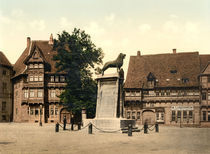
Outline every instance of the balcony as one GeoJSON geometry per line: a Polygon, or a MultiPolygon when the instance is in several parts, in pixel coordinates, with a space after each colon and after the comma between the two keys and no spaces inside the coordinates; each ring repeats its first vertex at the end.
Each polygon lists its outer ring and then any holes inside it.
{"type": "Polygon", "coordinates": [[[67,83],[61,82],[51,82],[46,85],[49,87],[65,87],[67,83]]]}
{"type": "Polygon", "coordinates": [[[189,100],[193,100],[191,101],[198,100],[198,102],[200,98],[198,94],[197,96],[167,96],[169,97],[164,96],[160,97],[162,96],[146,96],[142,99],[147,102],[152,101],[180,101],[189,100]]]}
{"type": "Polygon", "coordinates": [[[141,97],[139,96],[126,96],[125,99],[125,101],[140,101],[141,97]]]}

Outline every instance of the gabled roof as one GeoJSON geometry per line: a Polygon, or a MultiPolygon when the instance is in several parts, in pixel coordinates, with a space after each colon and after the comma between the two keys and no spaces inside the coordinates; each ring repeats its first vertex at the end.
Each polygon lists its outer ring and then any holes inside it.
{"type": "Polygon", "coordinates": [[[157,87],[181,87],[198,86],[199,84],[198,80],[198,76],[200,73],[200,61],[198,52],[190,52],[186,53],[163,54],[152,55],[132,56],[131,55],[130,59],[127,75],[124,88],[143,88],[141,87],[147,88],[147,77],[150,72],[154,75],[156,79],[156,83],[157,87]]]}
{"type": "Polygon", "coordinates": [[[56,62],[53,59],[52,61],[53,56],[57,54],[57,52],[53,50],[53,45],[48,43],[50,41],[31,41],[30,45],[26,48],[22,54],[16,62],[14,66],[15,75],[13,76],[15,77],[19,75],[24,73],[26,69],[26,66],[24,62],[26,62],[31,56],[34,49],[39,49],[39,50],[43,57],[46,64],[47,65],[49,66],[49,70],[48,68],[47,73],[56,73],[57,71],[57,69],[55,67],[56,62]]]}
{"type": "Polygon", "coordinates": [[[201,55],[199,56],[200,58],[200,63],[201,73],[203,73],[203,72],[206,68],[210,62],[210,55],[201,55]]]}
{"type": "Polygon", "coordinates": [[[0,51],[0,65],[11,67],[12,67],[12,66],[8,59],[7,58],[3,53],[3,52],[0,51]]]}

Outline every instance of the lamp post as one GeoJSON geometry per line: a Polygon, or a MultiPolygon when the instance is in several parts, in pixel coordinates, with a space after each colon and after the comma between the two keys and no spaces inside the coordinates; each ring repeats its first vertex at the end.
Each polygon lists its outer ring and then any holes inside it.
{"type": "Polygon", "coordinates": [[[40,105],[40,121],[39,126],[42,126],[42,117],[41,119],[42,111],[42,105],[40,105]]]}

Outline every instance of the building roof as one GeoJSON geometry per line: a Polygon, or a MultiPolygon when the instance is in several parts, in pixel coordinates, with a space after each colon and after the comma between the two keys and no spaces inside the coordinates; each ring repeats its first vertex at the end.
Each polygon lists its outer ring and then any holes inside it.
{"type": "Polygon", "coordinates": [[[57,52],[53,50],[53,44],[49,44],[49,41],[42,41],[38,40],[40,41],[31,41],[22,54],[16,62],[14,66],[14,69],[15,73],[14,77],[19,76],[19,75],[24,73],[26,69],[26,65],[25,62],[32,54],[30,53],[34,52],[35,49],[39,49],[43,57],[45,63],[48,67],[46,73],[57,73],[57,69],[55,68],[55,64],[56,62],[52,59],[55,54],[57,54],[57,52]]]}
{"type": "Polygon", "coordinates": [[[11,67],[12,67],[12,66],[8,59],[7,58],[3,53],[3,52],[0,51],[0,65],[11,67]]]}
{"type": "Polygon", "coordinates": [[[150,73],[154,75],[157,87],[184,87],[199,86],[199,84],[198,77],[201,71],[201,69],[205,67],[208,61],[210,61],[210,55],[206,56],[207,55],[201,55],[200,56],[198,52],[189,52],[185,53],[171,53],[167,54],[147,55],[143,55],[131,56],[130,59],[127,75],[124,88],[147,88],[147,78],[150,73]]]}

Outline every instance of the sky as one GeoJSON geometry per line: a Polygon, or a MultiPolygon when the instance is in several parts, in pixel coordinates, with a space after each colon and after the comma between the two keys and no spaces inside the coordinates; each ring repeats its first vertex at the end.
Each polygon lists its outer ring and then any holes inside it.
{"type": "Polygon", "coordinates": [[[52,32],[54,38],[64,30],[71,33],[75,27],[83,30],[90,35],[92,40],[97,47],[101,47],[105,54],[104,63],[110,60],[114,60],[121,52],[126,54],[126,58],[124,62],[123,68],[127,73],[129,59],[131,55],[136,55],[138,50],[143,55],[165,53],[172,53],[172,49],[176,48],[178,52],[189,52],[198,51],[202,54],[210,54],[210,0],[0,0],[0,49],[7,57],[13,65],[26,47],[26,38],[30,36],[32,40],[48,40],[52,32]]]}

